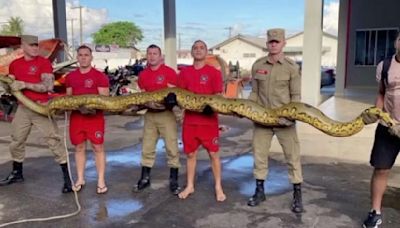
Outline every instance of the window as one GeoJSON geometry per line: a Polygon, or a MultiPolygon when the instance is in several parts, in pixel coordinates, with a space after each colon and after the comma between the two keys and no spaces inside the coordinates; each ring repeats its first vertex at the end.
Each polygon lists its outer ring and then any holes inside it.
{"type": "Polygon", "coordinates": [[[398,32],[398,28],[394,28],[390,29],[380,29],[358,30],[356,32],[356,48],[355,65],[363,66],[364,65],[373,66],[378,64],[382,60],[387,57],[392,55],[395,53],[394,42],[396,38],[398,32]]]}
{"type": "Polygon", "coordinates": [[[243,57],[246,58],[252,58],[256,57],[256,54],[254,53],[243,53],[243,57]]]}

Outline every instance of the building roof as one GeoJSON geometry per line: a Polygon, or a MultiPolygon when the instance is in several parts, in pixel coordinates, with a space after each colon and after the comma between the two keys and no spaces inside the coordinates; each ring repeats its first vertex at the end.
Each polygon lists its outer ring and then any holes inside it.
{"type": "MultiPolygon", "coordinates": [[[[266,49],[266,38],[262,37],[258,37],[248,36],[240,34],[237,35],[232,37],[210,48],[211,49],[217,49],[237,39],[241,40],[244,42],[262,49],[266,49]]],[[[302,35],[305,32],[300,32],[286,38],[286,40],[302,35]]],[[[335,39],[337,39],[337,37],[331,34],[324,32],[323,31],[323,36],[326,36],[335,39]]],[[[291,48],[298,48],[296,47],[286,47],[286,49],[291,48]]],[[[300,46],[299,49],[302,49],[300,46]]]]}
{"type": "Polygon", "coordinates": [[[239,34],[237,35],[232,37],[210,48],[211,49],[216,49],[221,47],[237,39],[241,40],[251,45],[255,46],[259,48],[265,49],[266,48],[265,46],[266,38],[255,37],[242,35],[243,34],[239,34]]]}
{"type": "MultiPolygon", "coordinates": [[[[331,34],[323,31],[322,35],[333,39],[337,39],[337,36],[331,34]]],[[[303,32],[299,32],[294,34],[287,37],[286,36],[286,40],[302,35],[304,32],[302,31],[303,32]]]]}
{"type": "MultiPolygon", "coordinates": [[[[303,47],[287,46],[285,46],[283,50],[283,52],[288,53],[297,53],[295,52],[299,53],[303,52],[303,47]]],[[[321,51],[323,52],[327,52],[331,50],[331,48],[326,46],[322,46],[324,47],[321,47],[321,51]]]]}

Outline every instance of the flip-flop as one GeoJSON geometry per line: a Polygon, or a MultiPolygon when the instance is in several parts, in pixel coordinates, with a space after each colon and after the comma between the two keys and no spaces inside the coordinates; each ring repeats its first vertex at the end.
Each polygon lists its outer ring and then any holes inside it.
{"type": "Polygon", "coordinates": [[[97,194],[103,194],[107,193],[108,189],[107,186],[105,186],[101,187],[97,186],[97,194]]]}
{"type": "Polygon", "coordinates": [[[78,192],[82,190],[84,188],[85,184],[86,183],[79,183],[81,184],[73,185],[72,189],[74,190],[72,191],[78,192]]]}

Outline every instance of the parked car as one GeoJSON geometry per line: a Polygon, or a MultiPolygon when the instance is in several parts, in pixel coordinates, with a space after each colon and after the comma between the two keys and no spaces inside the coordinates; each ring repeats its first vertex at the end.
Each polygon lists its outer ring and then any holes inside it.
{"type": "Polygon", "coordinates": [[[321,71],[321,88],[325,86],[333,85],[335,82],[335,70],[331,68],[322,68],[321,71]]]}
{"type": "MultiPolygon", "coordinates": [[[[335,75],[336,77],[335,69],[333,68],[321,67],[321,81],[320,88],[324,87],[325,86],[333,85],[335,82],[335,75]]],[[[300,61],[295,62],[299,65],[301,71],[302,66],[302,62],[300,61]]]]}

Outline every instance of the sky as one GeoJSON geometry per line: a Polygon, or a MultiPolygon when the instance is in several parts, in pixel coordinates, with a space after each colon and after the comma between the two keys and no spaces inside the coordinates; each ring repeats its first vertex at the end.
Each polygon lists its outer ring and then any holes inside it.
{"type": "MultiPolygon", "coordinates": [[[[204,39],[210,47],[219,43],[232,36],[239,34],[264,37],[267,29],[277,27],[285,28],[288,35],[303,31],[304,20],[304,0],[180,0],[176,0],[177,48],[188,49],[196,39],[204,39]]],[[[163,0],[66,0],[67,26],[70,40],[71,28],[71,19],[73,19],[74,35],[74,41],[79,42],[79,10],[71,7],[80,5],[84,7],[82,13],[84,36],[84,42],[91,42],[90,35],[95,32],[104,24],[117,21],[128,21],[133,22],[143,30],[144,39],[136,45],[139,49],[144,49],[150,44],[154,43],[163,47],[163,0]]],[[[42,38],[47,38],[53,36],[53,30],[51,0],[0,0],[0,26],[12,16],[20,16],[25,22],[26,33],[36,33],[42,38]]],[[[324,0],[324,31],[337,35],[338,9],[338,0],[324,0]]]]}

